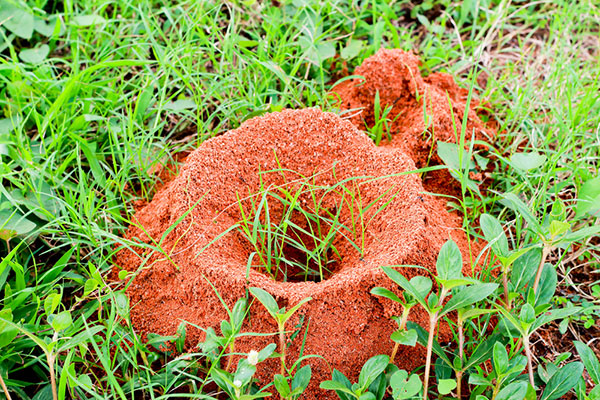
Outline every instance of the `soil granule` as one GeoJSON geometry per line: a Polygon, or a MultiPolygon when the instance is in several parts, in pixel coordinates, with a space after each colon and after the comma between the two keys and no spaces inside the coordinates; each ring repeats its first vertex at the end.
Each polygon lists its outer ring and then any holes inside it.
{"type": "MultiPolygon", "coordinates": [[[[400,51],[381,51],[356,70],[367,78],[359,91],[349,83],[337,89],[348,108],[363,107],[364,116],[348,120],[316,109],[286,110],[245,121],[239,128],[205,142],[188,156],[178,176],[161,188],[152,201],[136,213],[125,237],[148,244],[158,244],[159,250],[136,248],[119,250],[115,262],[120,268],[137,273],[127,292],[132,304],[131,317],[134,327],[142,334],[174,335],[182,320],[205,329],[212,327],[219,333],[220,322],[228,317],[221,299],[230,307],[252,287],[260,287],[273,295],[280,306],[290,307],[306,297],[313,297],[288,322],[288,367],[297,359],[306,333],[303,355],[321,355],[307,360],[312,366],[313,378],[304,398],[337,398],[335,393],[319,390],[318,383],[329,378],[334,367],[355,382],[362,365],[373,355],[390,353],[393,346],[389,336],[398,326],[389,317],[400,314],[399,306],[369,293],[374,286],[382,286],[398,292],[379,267],[386,265],[420,265],[433,271],[439,249],[450,237],[457,242],[463,253],[465,275],[471,274],[469,244],[461,228],[461,218],[447,212],[441,202],[425,193],[420,175],[410,172],[423,165],[426,148],[432,144],[422,137],[423,119],[418,120],[416,88],[434,105],[432,115],[438,139],[452,141],[447,118],[442,116],[447,97],[439,93],[445,90],[458,103],[462,92],[449,79],[435,73],[426,80],[418,73],[416,57],[400,51]],[[320,282],[283,282],[274,280],[256,268],[247,269],[248,259],[253,250],[247,240],[235,230],[215,239],[241,220],[238,196],[250,197],[258,192],[261,184],[275,187],[289,184],[297,175],[312,176],[323,188],[344,180],[360,182],[360,194],[364,205],[378,199],[378,205],[390,201],[386,207],[371,207],[366,214],[365,242],[363,255],[343,240],[336,242],[341,257],[332,276],[320,282]],[[391,145],[378,147],[353,124],[369,118],[368,94],[378,89],[382,102],[394,103],[394,112],[402,115],[394,124],[395,137],[391,145]],[[378,87],[369,76],[391,83],[378,87]],[[379,67],[388,63],[397,66],[386,72],[379,67]],[[285,173],[264,171],[286,169],[285,173]]],[[[243,327],[243,332],[274,333],[278,328],[262,305],[254,301],[243,327]]],[[[424,350],[419,346],[401,348],[396,359],[400,367],[409,370],[423,364],[424,350]]],[[[236,352],[245,353],[278,342],[276,336],[243,336],[236,341],[236,352]]],[[[257,376],[262,383],[268,383],[279,370],[279,359],[272,359],[260,364],[257,376]]],[[[204,338],[203,331],[187,325],[186,348],[192,352],[204,338]]],[[[427,328],[428,320],[423,312],[415,308],[410,319],[427,328]]],[[[400,270],[408,279],[425,271],[401,266],[400,270]]],[[[346,223],[351,219],[348,208],[341,211],[341,220],[346,223]]],[[[449,337],[448,327],[442,326],[439,333],[442,340],[449,337]]],[[[456,115],[462,112],[460,104],[453,104],[456,115]]],[[[473,119],[473,127],[483,129],[480,121],[473,119]]],[[[335,195],[325,201],[335,204],[335,195]]]]}

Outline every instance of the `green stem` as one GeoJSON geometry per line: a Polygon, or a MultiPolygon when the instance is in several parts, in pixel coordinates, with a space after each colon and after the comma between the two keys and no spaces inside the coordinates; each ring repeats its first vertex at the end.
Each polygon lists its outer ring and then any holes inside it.
{"type": "MultiPolygon", "coordinates": [[[[399,325],[399,330],[403,330],[405,329],[409,314],[411,307],[407,307],[403,306],[403,311],[399,325]]],[[[394,363],[395,356],[397,355],[397,352],[399,348],[400,343],[396,342],[391,355],[390,358],[390,363],[394,363]]]]}
{"type": "Polygon", "coordinates": [[[461,400],[462,390],[461,385],[462,387],[463,364],[464,358],[463,360],[464,354],[464,339],[463,322],[460,311],[457,322],[458,327],[459,345],[459,356],[461,369],[456,373],[457,379],[457,399],[461,400]]]}
{"type": "Polygon", "coordinates": [[[507,310],[511,310],[512,304],[511,306],[511,302],[509,298],[508,281],[508,272],[509,274],[508,268],[503,268],[502,277],[503,281],[503,285],[505,301],[506,308],[507,310]]]}
{"type": "Polygon", "coordinates": [[[285,344],[285,337],[284,326],[280,324],[279,329],[280,350],[281,354],[281,375],[285,376],[286,366],[286,356],[285,351],[286,353],[285,344]]]}

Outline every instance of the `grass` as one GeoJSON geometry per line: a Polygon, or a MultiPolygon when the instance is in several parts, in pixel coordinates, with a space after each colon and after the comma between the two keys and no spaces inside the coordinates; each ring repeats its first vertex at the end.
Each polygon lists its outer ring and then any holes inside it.
{"type": "MultiPolygon", "coordinates": [[[[176,164],[174,157],[258,114],[282,109],[315,106],[334,111],[335,102],[326,94],[332,83],[383,46],[417,50],[423,59],[423,72],[448,71],[466,88],[472,80],[485,103],[481,108],[498,127],[499,134],[488,157],[495,167],[486,179],[492,184],[482,197],[467,191],[456,202],[464,212],[464,225],[476,232],[481,214],[490,213],[503,223],[509,249],[517,250],[542,243],[546,259],[556,270],[557,288],[548,301],[557,309],[581,306],[581,311],[564,318],[568,324],[549,323],[538,330],[523,332],[527,342],[549,361],[533,358],[540,388],[552,380],[542,372],[579,367],[571,361],[589,354],[570,345],[577,342],[591,343],[596,352],[600,301],[597,276],[599,259],[597,234],[589,231],[567,244],[558,242],[549,230],[550,219],[569,224],[572,233],[597,223],[597,215],[586,212],[583,193],[596,193],[600,145],[598,137],[600,118],[598,44],[600,12],[595,1],[514,3],[508,1],[420,2],[367,2],[362,6],[340,2],[282,2],[280,7],[256,2],[72,1],[68,2],[0,0],[0,285],[3,295],[0,311],[0,377],[12,398],[41,399],[54,395],[58,398],[179,398],[184,392],[196,397],[216,396],[215,380],[222,389],[230,378],[211,373],[228,352],[217,334],[195,354],[175,356],[158,350],[163,342],[185,338],[185,328],[176,337],[141,340],[130,325],[128,300],[121,288],[106,280],[117,247],[137,245],[121,238],[133,214],[135,201],[148,201],[154,193],[157,167],[176,164]],[[506,193],[517,193],[531,216],[505,198],[506,193]],[[561,353],[573,352],[567,365],[561,353]]],[[[513,377],[504,366],[504,355],[498,348],[492,358],[495,371],[469,370],[473,393],[499,396],[513,377]],[[486,378],[494,389],[485,389],[486,378]]],[[[485,336],[487,319],[469,320],[463,333],[465,352],[471,355],[485,336]]],[[[521,363],[522,341],[509,347],[506,359],[512,365],[521,363]]],[[[437,376],[438,390],[453,377],[437,376]]],[[[522,261],[513,264],[511,280],[522,265],[522,261]]],[[[242,382],[251,393],[251,381],[242,382]]],[[[252,370],[244,364],[238,371],[252,370]]]]}

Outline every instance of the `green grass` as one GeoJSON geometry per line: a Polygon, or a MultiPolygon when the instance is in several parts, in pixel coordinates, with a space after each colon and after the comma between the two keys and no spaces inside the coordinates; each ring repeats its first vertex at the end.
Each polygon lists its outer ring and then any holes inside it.
{"type": "MultiPolygon", "coordinates": [[[[213,347],[205,343],[196,353],[178,357],[157,350],[165,340],[182,340],[184,330],[175,338],[152,337],[149,343],[138,337],[129,322],[129,303],[120,286],[106,282],[117,247],[137,245],[121,238],[134,211],[135,201],[152,199],[157,178],[153,171],[160,165],[174,165],[174,154],[193,149],[206,139],[232,129],[253,116],[282,109],[315,106],[334,111],[334,100],[326,95],[333,82],[381,47],[413,49],[422,56],[424,72],[444,71],[454,73],[462,86],[469,87],[472,78],[491,120],[497,122],[499,135],[487,156],[495,167],[486,180],[492,184],[482,197],[468,190],[455,202],[464,212],[464,225],[476,232],[480,214],[491,213],[503,223],[511,250],[540,243],[539,235],[526,228],[534,225],[502,200],[505,193],[517,193],[526,203],[535,221],[548,222],[559,199],[565,207],[556,206],[557,221],[570,223],[572,232],[597,223],[597,215],[586,213],[581,198],[597,189],[600,120],[599,5],[591,1],[534,2],[529,5],[504,1],[429,2],[364,2],[348,6],[347,2],[284,1],[279,8],[268,2],[67,1],[63,2],[0,0],[0,289],[3,295],[0,307],[0,321],[0,374],[13,398],[49,398],[55,385],[58,398],[176,398],[187,392],[198,397],[215,395],[213,369],[227,352],[213,331],[213,347]]],[[[582,306],[582,312],[566,317],[565,340],[545,355],[561,362],[558,352],[573,352],[570,362],[582,354],[570,344],[575,340],[586,342],[598,334],[600,295],[597,276],[599,260],[597,235],[591,232],[577,239],[577,245],[552,245],[546,260],[556,268],[558,285],[552,307],[582,306]]],[[[467,353],[486,336],[486,318],[465,325],[467,353]]],[[[533,361],[547,372],[557,369],[540,359],[533,361]]],[[[516,361],[521,351],[516,345],[507,356],[516,361]]],[[[533,334],[532,342],[546,338],[533,334]]]]}

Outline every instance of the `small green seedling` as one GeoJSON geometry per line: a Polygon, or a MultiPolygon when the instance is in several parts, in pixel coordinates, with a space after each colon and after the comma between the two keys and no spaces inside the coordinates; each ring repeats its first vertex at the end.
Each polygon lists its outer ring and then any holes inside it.
{"type": "Polygon", "coordinates": [[[271,294],[260,288],[252,287],[249,290],[252,295],[263,305],[268,312],[275,320],[278,326],[279,339],[280,343],[281,365],[281,375],[285,376],[287,367],[286,366],[286,351],[285,328],[285,324],[300,307],[312,299],[311,297],[305,298],[299,302],[288,311],[287,312],[285,307],[280,308],[271,294]]]}

